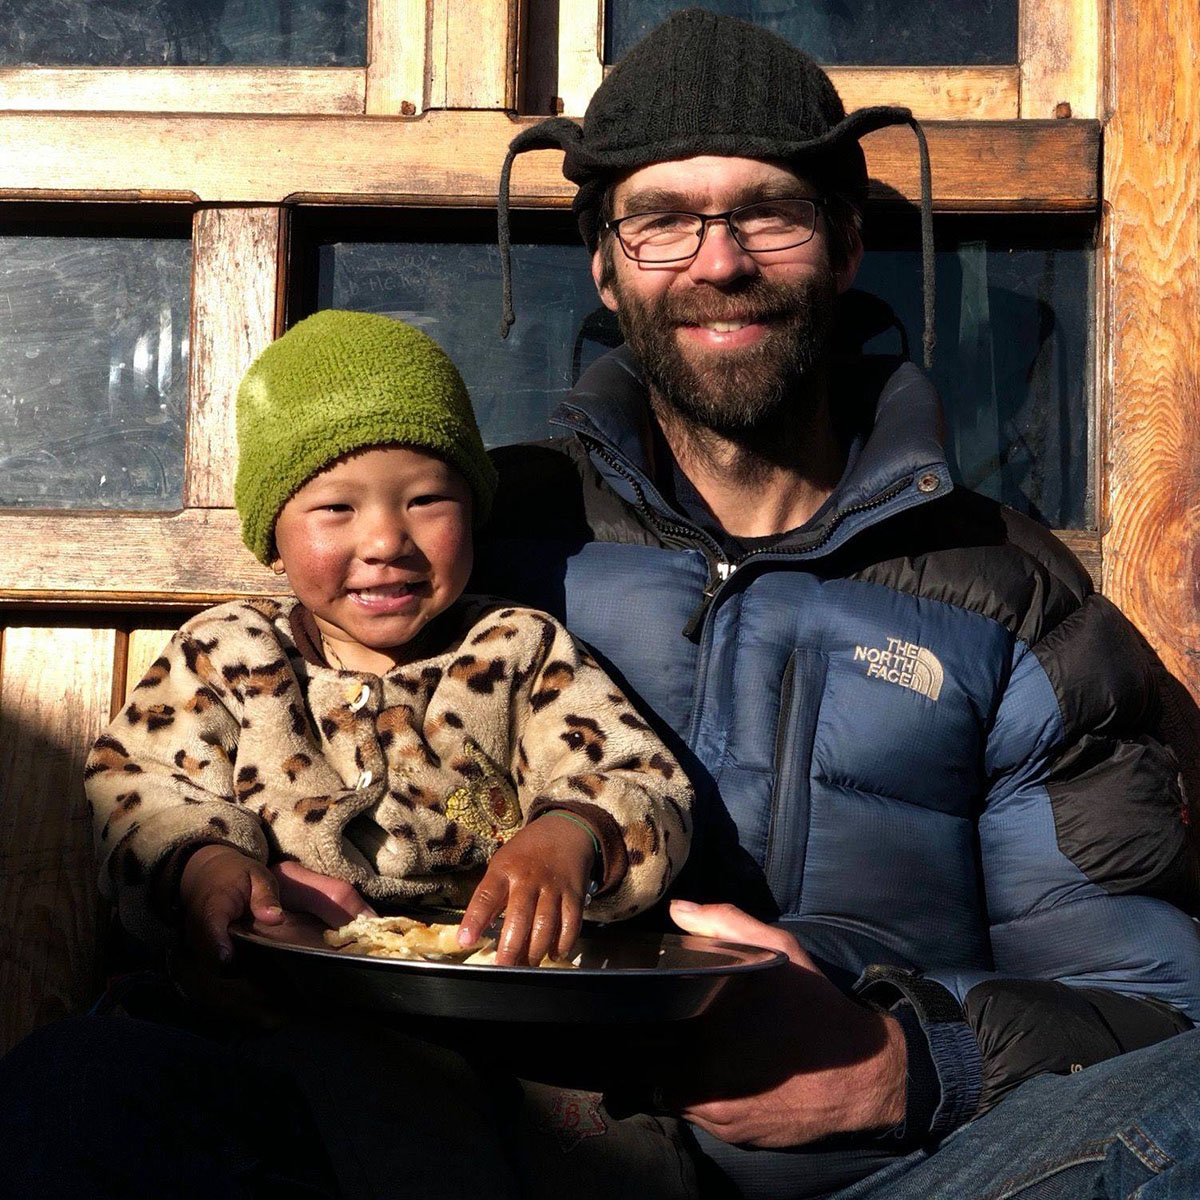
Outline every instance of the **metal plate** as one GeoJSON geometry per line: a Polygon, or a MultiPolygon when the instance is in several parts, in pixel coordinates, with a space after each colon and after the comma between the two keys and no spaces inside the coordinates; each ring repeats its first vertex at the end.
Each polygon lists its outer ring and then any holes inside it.
{"type": "Polygon", "coordinates": [[[292,919],[283,927],[232,928],[241,965],[251,973],[265,972],[280,977],[307,998],[379,1012],[493,1021],[573,1024],[670,1022],[700,1015],[723,989],[749,974],[775,967],[787,960],[781,952],[696,936],[599,928],[579,940],[580,967],[569,969],[472,965],[368,957],[337,952],[323,944],[320,925],[292,919]]]}

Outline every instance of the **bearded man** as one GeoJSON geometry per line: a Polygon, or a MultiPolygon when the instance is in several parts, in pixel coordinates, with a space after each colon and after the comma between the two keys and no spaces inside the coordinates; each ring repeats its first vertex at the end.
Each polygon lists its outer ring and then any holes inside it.
{"type": "Polygon", "coordinates": [[[601,300],[617,314],[627,344],[592,365],[557,414],[560,439],[497,452],[502,493],[481,573],[491,588],[555,610],[598,651],[676,749],[709,801],[700,849],[670,914],[683,929],[784,949],[792,964],[710,1020],[665,1063],[642,1105],[686,1121],[701,1193],[771,1197],[1127,1196],[1142,1187],[1198,1196],[1195,1132],[1200,982],[1196,874],[1173,757],[1153,735],[1159,706],[1150,651],[1062,545],[1029,519],[953,484],[942,449],[940,403],[920,370],[834,354],[835,313],[861,262],[866,173],[858,137],[885,124],[915,123],[905,109],[844,110],[828,77],[801,52],[751,24],[695,10],[673,16],[631,51],[599,88],[581,125],[556,117],[515,139],[501,181],[501,246],[506,250],[507,180],[515,153],[560,146],[601,300]]]}

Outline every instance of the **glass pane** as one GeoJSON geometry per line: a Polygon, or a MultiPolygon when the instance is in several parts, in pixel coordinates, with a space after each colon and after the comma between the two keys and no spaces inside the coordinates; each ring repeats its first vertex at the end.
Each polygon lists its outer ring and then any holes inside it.
{"type": "Polygon", "coordinates": [[[189,326],[190,244],[185,238],[85,237],[0,235],[0,507],[169,510],[182,507],[189,326]]]}
{"type": "MultiPolygon", "coordinates": [[[[950,464],[967,484],[1059,528],[1089,528],[1093,522],[1090,442],[1093,257],[1090,232],[1075,225],[1035,239],[1016,225],[994,219],[982,221],[940,220],[938,226],[938,339],[933,376],[948,410],[950,464]]],[[[506,343],[499,339],[500,286],[497,251],[485,240],[386,242],[329,241],[318,250],[317,305],[383,312],[421,325],[453,355],[471,391],[487,442],[492,445],[550,436],[546,418],[585,366],[620,339],[614,320],[595,297],[585,250],[576,243],[547,244],[544,216],[538,242],[514,227],[514,290],[518,319],[506,343]]],[[[913,233],[885,231],[867,254],[847,314],[871,354],[921,353],[920,263],[913,233]]]]}
{"type": "Polygon", "coordinates": [[[439,342],[453,358],[467,383],[484,436],[490,446],[548,436],[548,416],[574,383],[580,370],[620,340],[615,323],[596,297],[585,250],[575,237],[565,244],[512,244],[514,297],[519,318],[504,342],[499,337],[501,284],[493,224],[491,240],[476,242],[337,242],[321,246],[318,266],[319,306],[382,312],[418,325],[439,342]]]}
{"type": "Polygon", "coordinates": [[[703,0],[698,4],[676,0],[606,0],[605,61],[614,62],[673,11],[696,6],[757,23],[781,35],[823,63],[866,65],[993,65],[1017,63],[1018,0],[975,0],[967,5],[960,0],[703,0]]]}
{"type": "MultiPolygon", "coordinates": [[[[1093,349],[1094,255],[1090,230],[1071,223],[1047,230],[1044,217],[1033,233],[1028,223],[945,218],[937,221],[937,311],[933,377],[947,409],[949,457],[957,479],[1056,528],[1092,528],[1095,522],[1090,435],[1093,349]]],[[[884,232],[871,243],[855,287],[886,300],[899,319],[914,359],[920,361],[922,324],[919,251],[911,249],[918,237],[884,232]]],[[[900,352],[901,334],[895,329],[866,342],[868,352],[900,352]]]]}
{"type": "Polygon", "coordinates": [[[181,66],[232,65],[365,66],[367,0],[157,0],[152,4],[135,0],[0,0],[0,65],[73,66],[181,66]]]}

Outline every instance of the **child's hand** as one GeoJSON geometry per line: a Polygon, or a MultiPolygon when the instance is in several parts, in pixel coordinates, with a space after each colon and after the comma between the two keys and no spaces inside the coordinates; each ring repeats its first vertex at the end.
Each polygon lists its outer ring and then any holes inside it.
{"type": "Polygon", "coordinates": [[[583,898],[596,856],[593,837],[585,827],[547,813],[523,828],[495,853],[467,908],[459,935],[460,944],[470,945],[503,909],[506,916],[497,946],[498,965],[538,964],[548,953],[563,959],[571,952],[582,924],[583,898]]]}
{"type": "Polygon", "coordinates": [[[229,845],[203,845],[190,854],[181,876],[179,894],[184,910],[187,939],[201,957],[215,964],[228,963],[232,955],[232,942],[228,931],[230,924],[248,912],[258,921],[267,925],[278,925],[284,921],[276,877],[266,866],[229,845]]]}

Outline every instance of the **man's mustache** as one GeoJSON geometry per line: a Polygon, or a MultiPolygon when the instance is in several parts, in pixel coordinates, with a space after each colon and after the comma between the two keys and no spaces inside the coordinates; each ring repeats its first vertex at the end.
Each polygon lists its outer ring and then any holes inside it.
{"type": "Polygon", "coordinates": [[[735,293],[716,289],[700,289],[684,294],[669,294],[663,299],[662,314],[674,324],[697,324],[715,321],[766,322],[795,320],[799,314],[805,314],[812,309],[812,292],[803,284],[791,286],[765,283],[759,280],[735,293]]]}

